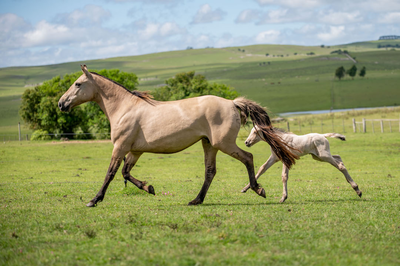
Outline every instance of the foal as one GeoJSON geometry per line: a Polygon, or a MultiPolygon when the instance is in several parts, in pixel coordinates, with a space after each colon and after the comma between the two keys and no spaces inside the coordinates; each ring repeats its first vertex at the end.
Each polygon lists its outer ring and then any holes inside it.
{"type": "MultiPolygon", "coordinates": [[[[337,138],[345,142],[345,136],[335,133],[328,133],[324,134],[312,133],[300,136],[275,128],[275,130],[280,136],[283,141],[293,148],[293,152],[300,157],[309,154],[316,160],[323,162],[328,162],[342,172],[348,182],[360,197],[362,196],[362,192],[359,190],[358,186],[352,179],[344,165],[340,155],[331,155],[329,143],[326,137],[337,138]]],[[[267,161],[259,169],[256,175],[256,180],[274,164],[279,161],[279,160],[275,154],[271,149],[271,155],[267,161]]],[[[263,140],[258,133],[258,127],[256,126],[252,128],[252,129],[248,137],[245,142],[246,147],[250,147],[261,140],[263,140]]],[[[287,186],[288,174],[289,170],[284,164],[282,170],[283,194],[280,203],[282,203],[288,198],[287,186]]],[[[243,194],[250,188],[249,184],[242,189],[243,194]]]]}

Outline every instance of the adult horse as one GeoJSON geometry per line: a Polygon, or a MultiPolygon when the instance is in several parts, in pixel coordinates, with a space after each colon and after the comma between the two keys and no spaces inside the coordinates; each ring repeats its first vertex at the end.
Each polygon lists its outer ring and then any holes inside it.
{"type": "Polygon", "coordinates": [[[265,191],[256,183],[252,155],[236,146],[236,139],[241,124],[245,123],[248,116],[252,118],[253,123],[259,127],[264,139],[269,143],[276,154],[288,167],[295,163],[296,157],[273,130],[268,115],[265,110],[254,102],[243,98],[238,98],[233,101],[214,96],[204,96],[176,101],[164,102],[155,101],[146,92],[130,91],[121,85],[96,73],[89,71],[84,64],[81,68],[83,73],[60,99],[58,105],[61,111],[69,111],[74,107],[88,101],[97,102],[111,123],[111,139],[114,146],[110,165],[102,187],[96,195],[86,206],[93,207],[99,202],[103,200],[107,189],[114,177],[121,163],[125,157],[122,173],[124,178],[149,193],[154,194],[154,188],[130,175],[130,171],[144,152],[157,153],[175,153],[183,150],[200,140],[203,144],[205,165],[205,181],[199,193],[195,199],[189,202],[189,205],[201,204],[216,173],[216,155],[219,150],[242,162],[247,168],[251,188],[259,195],[265,197],[265,191]]]}

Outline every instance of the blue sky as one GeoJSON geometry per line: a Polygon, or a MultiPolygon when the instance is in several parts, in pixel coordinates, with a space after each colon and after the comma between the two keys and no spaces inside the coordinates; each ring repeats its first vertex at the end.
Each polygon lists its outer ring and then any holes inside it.
{"type": "Polygon", "coordinates": [[[0,67],[38,65],[114,57],[145,54],[157,52],[186,49],[189,45],[193,48],[239,46],[258,44],[330,45],[378,39],[379,35],[400,34],[400,0],[356,0],[350,1],[338,0],[334,1],[322,0],[217,0],[212,1],[202,0],[103,0],[92,1],[58,0],[1,0],[0,5],[0,67]]]}

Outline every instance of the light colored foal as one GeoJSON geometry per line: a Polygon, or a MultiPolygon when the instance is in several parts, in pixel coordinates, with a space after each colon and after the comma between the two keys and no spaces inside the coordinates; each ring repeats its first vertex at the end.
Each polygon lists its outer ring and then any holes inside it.
{"type": "MultiPolygon", "coordinates": [[[[338,155],[331,155],[330,150],[330,146],[326,137],[337,138],[343,141],[345,140],[345,136],[335,133],[328,133],[324,134],[312,133],[300,136],[277,129],[275,129],[286,144],[294,148],[294,153],[300,157],[309,154],[316,160],[323,162],[328,162],[342,172],[348,182],[359,196],[360,198],[362,194],[357,185],[353,180],[349,174],[340,156],[338,155]]],[[[256,175],[256,180],[274,164],[279,161],[279,160],[272,150],[271,155],[268,159],[259,169],[256,175]]],[[[248,137],[245,142],[246,146],[250,147],[261,140],[263,140],[258,133],[258,129],[256,125],[252,129],[248,137]]],[[[284,164],[282,170],[283,194],[280,203],[282,203],[288,198],[287,185],[289,169],[284,164]]],[[[250,187],[249,183],[242,190],[243,193],[247,191],[250,187]]]]}

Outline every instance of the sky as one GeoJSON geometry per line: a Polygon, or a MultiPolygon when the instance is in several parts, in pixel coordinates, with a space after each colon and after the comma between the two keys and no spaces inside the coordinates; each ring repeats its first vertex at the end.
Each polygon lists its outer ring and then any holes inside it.
{"type": "Polygon", "coordinates": [[[185,49],[189,47],[198,48],[212,47],[216,48],[260,44],[329,45],[342,44],[361,41],[377,40],[381,35],[400,35],[400,0],[279,0],[95,0],[0,0],[0,67],[44,65],[75,61],[145,54],[185,49]]]}

